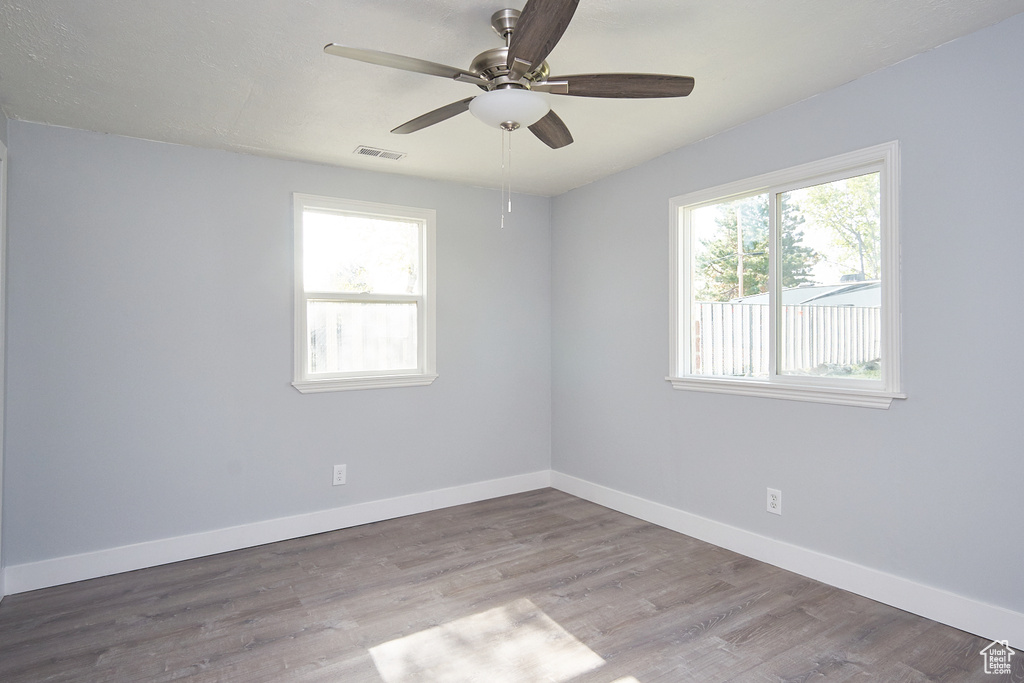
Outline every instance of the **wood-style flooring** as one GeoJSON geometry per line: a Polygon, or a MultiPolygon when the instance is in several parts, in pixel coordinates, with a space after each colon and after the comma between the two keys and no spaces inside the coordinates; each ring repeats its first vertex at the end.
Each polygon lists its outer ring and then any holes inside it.
{"type": "Polygon", "coordinates": [[[985,675],[980,651],[988,641],[742,556],[551,489],[546,489],[199,559],[10,596],[0,602],[0,681],[233,681],[248,683],[291,681],[371,682],[442,681],[594,683],[645,683],[677,681],[1024,681],[1024,652],[1008,677],[985,675]]]}

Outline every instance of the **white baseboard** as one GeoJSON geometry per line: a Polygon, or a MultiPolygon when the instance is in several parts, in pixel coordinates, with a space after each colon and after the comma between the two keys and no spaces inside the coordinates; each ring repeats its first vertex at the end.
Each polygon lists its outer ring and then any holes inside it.
{"type": "Polygon", "coordinates": [[[405,516],[542,488],[550,486],[550,470],[531,473],[420,493],[205,532],[163,539],[5,567],[0,582],[7,592],[0,595],[12,594],[204,556],[405,516]]]}
{"type": "Polygon", "coordinates": [[[1024,648],[1024,614],[982,602],[715,521],[558,472],[543,471],[238,526],[6,567],[0,574],[2,596],[259,545],[544,488],[549,486],[601,505],[822,582],[992,640],[1007,640],[1015,647],[1024,648]]]}
{"type": "Polygon", "coordinates": [[[1013,646],[1024,647],[1024,614],[982,602],[808,549],[772,539],[764,536],[557,472],[551,472],[551,486],[564,492],[715,545],[877,601],[980,636],[989,640],[1008,640],[1013,646]]]}

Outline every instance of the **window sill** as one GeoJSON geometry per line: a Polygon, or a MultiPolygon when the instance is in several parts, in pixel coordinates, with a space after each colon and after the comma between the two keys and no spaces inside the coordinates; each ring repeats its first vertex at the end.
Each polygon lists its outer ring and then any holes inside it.
{"type": "Polygon", "coordinates": [[[666,377],[674,389],[741,395],[799,401],[853,406],[880,409],[888,409],[894,399],[905,399],[906,395],[901,393],[838,387],[815,386],[795,384],[769,383],[765,381],[728,379],[720,378],[715,379],[666,377]]]}
{"type": "Polygon", "coordinates": [[[294,381],[291,385],[303,394],[355,390],[418,386],[425,386],[430,384],[439,376],[435,374],[412,374],[410,375],[381,375],[294,381]]]}

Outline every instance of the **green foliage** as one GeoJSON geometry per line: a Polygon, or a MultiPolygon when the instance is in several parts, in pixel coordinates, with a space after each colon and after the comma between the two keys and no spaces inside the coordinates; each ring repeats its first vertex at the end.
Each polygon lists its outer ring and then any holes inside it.
{"type": "Polygon", "coordinates": [[[839,265],[845,273],[862,274],[866,280],[880,279],[881,271],[880,214],[880,197],[879,174],[873,173],[808,188],[803,209],[816,224],[831,231],[839,265]]]}
{"type": "MultiPolygon", "coordinates": [[[[717,205],[718,215],[715,220],[718,227],[713,237],[702,240],[702,249],[696,258],[697,298],[703,301],[726,301],[743,296],[754,295],[768,291],[769,263],[768,195],[758,195],[717,205]],[[738,234],[742,236],[742,257],[743,287],[740,293],[738,266],[738,234]]],[[[820,259],[820,255],[809,247],[802,245],[804,234],[800,227],[805,222],[799,207],[784,198],[781,204],[782,286],[788,288],[811,282],[810,271],[820,259]]]]}

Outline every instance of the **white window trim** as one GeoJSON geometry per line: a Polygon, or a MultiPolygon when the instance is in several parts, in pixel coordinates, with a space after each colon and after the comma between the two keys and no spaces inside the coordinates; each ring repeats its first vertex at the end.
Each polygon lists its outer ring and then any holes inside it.
{"type": "Polygon", "coordinates": [[[901,382],[901,320],[899,312],[900,253],[898,196],[899,180],[899,156],[898,141],[887,143],[735,182],[687,194],[670,200],[671,229],[670,234],[670,370],[667,379],[675,389],[888,409],[895,398],[906,398],[901,382]],[[680,323],[691,319],[689,307],[691,296],[689,279],[680,280],[680,268],[689,258],[690,229],[681,209],[699,204],[725,200],[729,197],[763,193],[775,193],[855,174],[861,170],[868,172],[879,171],[881,188],[880,220],[882,227],[882,323],[884,332],[882,342],[882,379],[877,381],[814,379],[776,375],[773,358],[772,371],[767,379],[716,377],[690,374],[690,334],[681,334],[680,323]]]}
{"type": "Polygon", "coordinates": [[[295,303],[294,380],[291,384],[302,393],[311,393],[430,385],[438,376],[436,370],[436,303],[435,256],[436,214],[435,210],[297,193],[293,193],[294,223],[295,303]],[[308,371],[307,298],[322,299],[331,296],[318,293],[307,293],[304,286],[302,229],[303,213],[307,208],[413,220],[421,224],[421,252],[422,294],[409,296],[397,295],[382,296],[369,294],[344,295],[346,300],[394,300],[405,299],[419,303],[417,333],[418,368],[413,370],[340,373],[325,377],[310,377],[308,371]]]}

